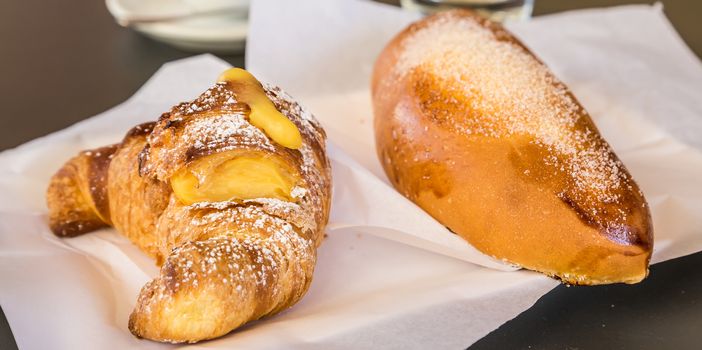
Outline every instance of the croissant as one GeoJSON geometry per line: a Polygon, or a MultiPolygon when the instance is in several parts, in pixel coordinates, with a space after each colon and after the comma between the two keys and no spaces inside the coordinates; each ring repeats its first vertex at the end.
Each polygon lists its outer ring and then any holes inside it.
{"type": "Polygon", "coordinates": [[[325,133],[314,117],[278,88],[261,84],[245,70],[234,68],[223,73],[218,83],[193,101],[179,104],[153,122],[133,127],[119,144],[82,152],[67,162],[51,179],[47,193],[49,227],[59,237],[72,237],[106,226],[115,227],[161,266],[159,275],[142,288],[128,323],[129,330],[136,336],[164,342],[194,342],[221,336],[247,322],[277,313],[301,300],[310,285],[316,260],[316,249],[321,243],[330,208],[331,183],[330,166],[325,153],[325,133]]]}
{"type": "Polygon", "coordinates": [[[625,167],[599,133],[590,116],[564,84],[520,42],[502,27],[466,10],[454,10],[428,17],[413,24],[396,36],[381,53],[375,65],[372,83],[375,134],[378,156],[389,179],[398,190],[476,248],[493,257],[558,278],[569,284],[635,283],[646,277],[653,244],[653,232],[649,208],[641,191],[625,167]]]}

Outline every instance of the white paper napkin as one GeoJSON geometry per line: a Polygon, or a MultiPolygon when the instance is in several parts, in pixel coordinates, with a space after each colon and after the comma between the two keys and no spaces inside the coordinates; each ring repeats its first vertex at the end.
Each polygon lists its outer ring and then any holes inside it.
{"type": "MultiPolygon", "coordinates": [[[[505,267],[476,252],[395,192],[388,185],[374,156],[368,83],[373,60],[387,40],[414,17],[396,9],[362,1],[282,1],[262,0],[253,2],[247,66],[263,80],[276,83],[295,95],[322,121],[330,137],[330,154],[334,169],[334,200],[329,235],[322,246],[312,288],[301,302],[278,316],[258,321],[220,339],[191,346],[196,349],[225,348],[267,349],[288,348],[464,348],[533,304],[557,282],[529,271],[502,272],[505,267]]],[[[56,239],[45,226],[44,192],[48,179],[61,164],[78,150],[118,141],[131,125],[154,118],[177,102],[191,99],[207,88],[226,65],[213,57],[202,56],[165,65],[140,91],[123,104],[72,127],[0,154],[0,283],[0,300],[20,349],[149,349],[174,347],[133,338],[125,326],[139,290],[157,271],[153,263],[121,236],[108,229],[72,239],[56,239]]],[[[680,41],[658,7],[634,6],[600,10],[581,11],[545,17],[511,27],[578,96],[644,191],[652,207],[656,235],[655,262],[702,250],[702,153],[694,135],[702,131],[699,94],[702,89],[702,70],[699,62],[680,41]]]]}
{"type": "MultiPolygon", "coordinates": [[[[663,14],[661,5],[652,6],[638,5],[576,11],[535,18],[531,21],[511,23],[507,26],[568,85],[592,116],[600,130],[641,186],[652,209],[655,233],[654,263],[702,250],[702,109],[702,64],[685,45],[663,14]]],[[[248,69],[267,80],[279,82],[293,93],[318,116],[334,143],[381,180],[387,183],[375,153],[369,87],[371,72],[375,59],[387,42],[399,31],[416,19],[416,15],[392,7],[366,1],[343,0],[337,1],[302,0],[284,3],[273,0],[254,1],[251,13],[252,26],[246,60],[248,69]]]]}

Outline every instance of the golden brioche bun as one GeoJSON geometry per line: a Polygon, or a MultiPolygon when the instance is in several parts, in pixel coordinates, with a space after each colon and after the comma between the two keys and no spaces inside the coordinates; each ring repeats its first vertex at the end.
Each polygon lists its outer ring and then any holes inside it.
{"type": "Polygon", "coordinates": [[[565,85],[519,41],[502,27],[467,11],[455,10],[428,17],[409,26],[389,43],[376,62],[372,82],[375,133],[378,155],[389,179],[397,189],[458,235],[486,254],[560,279],[569,284],[637,283],[646,277],[653,244],[652,226],[648,206],[636,183],[598,131],[590,117],[565,85]]]}

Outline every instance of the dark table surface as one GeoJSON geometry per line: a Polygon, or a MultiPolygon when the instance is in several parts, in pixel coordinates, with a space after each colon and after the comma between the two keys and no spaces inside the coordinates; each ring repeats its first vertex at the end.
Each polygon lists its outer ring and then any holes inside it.
{"type": "MultiPolygon", "coordinates": [[[[133,94],[163,63],[192,55],[169,47],[117,26],[106,10],[103,1],[90,0],[56,1],[25,0],[0,2],[0,105],[3,111],[0,117],[0,150],[8,149],[37,137],[59,130],[118,104],[133,94]]],[[[541,298],[534,306],[473,345],[470,349],[702,349],[702,268],[702,252],[652,266],[650,276],[637,286],[619,285],[592,287],[572,287],[560,286],[541,298]]],[[[698,56],[702,55],[702,1],[682,0],[662,0],[666,13],[683,38],[698,56]]],[[[652,1],[594,0],[581,1],[536,0],[535,16],[572,9],[633,3],[648,3],[652,1]]],[[[0,311],[0,349],[16,349],[15,341],[4,317],[0,311]]],[[[234,65],[242,66],[244,60],[242,55],[220,56],[234,65]]],[[[392,4],[396,0],[382,0],[392,4]]]]}

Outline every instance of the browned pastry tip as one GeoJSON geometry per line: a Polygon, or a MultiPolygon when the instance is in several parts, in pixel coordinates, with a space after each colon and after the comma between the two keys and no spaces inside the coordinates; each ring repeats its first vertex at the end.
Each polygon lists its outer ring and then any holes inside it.
{"type": "Polygon", "coordinates": [[[653,244],[653,235],[649,209],[643,195],[625,167],[599,133],[589,115],[565,85],[519,41],[501,26],[467,11],[457,10],[430,16],[411,25],[389,43],[376,62],[372,83],[375,134],[378,155],[389,178],[396,188],[438,220],[486,254],[560,279],[571,284],[635,283],[646,277],[653,244]]]}
{"type": "Polygon", "coordinates": [[[72,237],[104,227],[108,226],[110,222],[110,215],[105,184],[107,180],[107,170],[117,146],[113,145],[81,153],[70,160],[52,177],[47,192],[47,204],[50,210],[48,215],[49,225],[53,232],[60,236],[72,237]]]}

